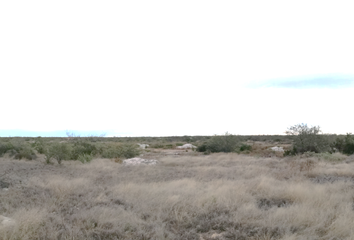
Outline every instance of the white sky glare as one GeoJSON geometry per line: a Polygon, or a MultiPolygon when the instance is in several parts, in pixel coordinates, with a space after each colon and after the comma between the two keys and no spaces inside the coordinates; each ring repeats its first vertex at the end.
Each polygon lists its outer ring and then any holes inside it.
{"type": "Polygon", "coordinates": [[[0,136],[27,134],[39,135],[43,132],[66,131],[106,132],[108,136],[154,136],[223,134],[227,131],[234,134],[282,134],[292,125],[299,123],[319,125],[324,132],[341,134],[354,131],[354,127],[348,115],[354,88],[354,36],[352,32],[354,20],[352,1],[226,1],[191,0],[169,1],[94,1],[90,0],[20,1],[0,1],[0,71],[1,95],[0,136]]]}

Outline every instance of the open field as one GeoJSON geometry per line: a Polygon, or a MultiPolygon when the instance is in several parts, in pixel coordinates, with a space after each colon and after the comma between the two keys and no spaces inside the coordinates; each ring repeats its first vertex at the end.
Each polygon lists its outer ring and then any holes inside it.
{"type": "Polygon", "coordinates": [[[159,160],[159,164],[152,166],[125,166],[108,159],[95,159],[85,165],[78,161],[64,161],[60,164],[46,164],[42,155],[32,161],[11,159],[6,156],[0,159],[0,215],[13,219],[15,224],[0,227],[0,239],[201,239],[354,239],[354,164],[349,157],[336,153],[337,161],[330,161],[312,156],[272,157],[262,157],[245,155],[234,153],[221,153],[206,155],[194,151],[160,150],[144,152],[144,157],[159,160]]]}

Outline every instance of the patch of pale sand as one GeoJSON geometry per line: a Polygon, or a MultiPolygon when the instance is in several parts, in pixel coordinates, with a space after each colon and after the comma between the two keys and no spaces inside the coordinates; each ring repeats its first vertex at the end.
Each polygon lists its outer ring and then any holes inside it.
{"type": "Polygon", "coordinates": [[[123,163],[125,165],[155,165],[159,162],[157,160],[149,159],[151,160],[145,159],[144,159],[136,157],[137,158],[132,158],[124,160],[123,163]]]}
{"type": "Polygon", "coordinates": [[[15,225],[15,221],[13,219],[0,215],[0,227],[6,227],[15,225]]]}

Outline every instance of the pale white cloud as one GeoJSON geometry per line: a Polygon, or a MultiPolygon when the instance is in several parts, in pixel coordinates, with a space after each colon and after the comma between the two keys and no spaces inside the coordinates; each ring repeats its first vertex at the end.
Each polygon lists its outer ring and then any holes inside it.
{"type": "Polygon", "coordinates": [[[340,124],[330,119],[335,115],[326,116],[329,105],[337,115],[346,113],[346,99],[351,90],[334,90],[318,91],[274,89],[248,89],[244,85],[262,83],[275,79],[283,79],[331,74],[354,75],[354,35],[350,32],[354,20],[350,1],[185,1],[71,1],[65,0],[56,2],[35,0],[31,1],[0,1],[0,30],[3,36],[0,40],[0,70],[2,112],[7,114],[0,121],[2,129],[17,129],[54,131],[65,129],[88,130],[108,130],[115,133],[130,133],[134,135],[182,135],[222,133],[226,131],[242,134],[282,133],[287,126],[300,122],[320,125],[332,132],[350,131],[351,124],[343,117],[340,124]],[[275,104],[280,110],[270,109],[275,104]]]}

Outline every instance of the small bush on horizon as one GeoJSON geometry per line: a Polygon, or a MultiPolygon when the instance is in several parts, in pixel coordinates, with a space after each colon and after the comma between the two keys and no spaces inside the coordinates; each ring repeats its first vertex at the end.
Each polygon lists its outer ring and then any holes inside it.
{"type": "Polygon", "coordinates": [[[99,149],[96,146],[96,145],[86,141],[80,139],[74,142],[72,147],[71,158],[73,160],[78,160],[81,155],[95,155],[99,153],[99,149]]]}
{"type": "Polygon", "coordinates": [[[101,147],[101,156],[104,158],[132,158],[138,156],[140,153],[140,149],[139,149],[137,144],[113,144],[115,145],[110,144],[109,146],[108,144],[101,147]]]}
{"type": "Polygon", "coordinates": [[[186,135],[184,136],[183,137],[183,141],[189,143],[193,142],[193,137],[191,136],[186,135]]]}
{"type": "Polygon", "coordinates": [[[233,152],[235,151],[237,147],[238,139],[235,135],[230,134],[226,131],[225,135],[216,135],[211,138],[196,149],[198,150],[196,151],[209,153],[222,152],[233,152]]]}
{"type": "Polygon", "coordinates": [[[330,151],[330,145],[328,141],[325,136],[320,134],[321,131],[319,126],[309,127],[308,128],[307,124],[301,123],[303,124],[298,124],[290,127],[286,132],[287,135],[291,135],[295,137],[292,150],[285,151],[284,155],[292,155],[301,154],[307,152],[313,152],[318,153],[323,152],[330,151]]]}

